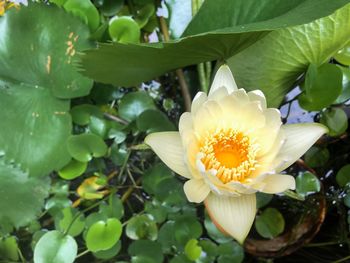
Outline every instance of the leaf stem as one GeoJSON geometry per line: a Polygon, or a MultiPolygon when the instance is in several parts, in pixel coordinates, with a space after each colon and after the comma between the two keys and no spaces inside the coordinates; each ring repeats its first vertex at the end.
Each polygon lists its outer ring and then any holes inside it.
{"type": "Polygon", "coordinates": [[[338,263],[346,261],[349,259],[350,259],[350,255],[348,256],[347,256],[341,259],[334,261],[330,262],[333,263],[338,263]]]}
{"type": "MultiPolygon", "coordinates": [[[[188,111],[190,111],[191,107],[191,96],[189,90],[189,88],[185,79],[185,77],[182,69],[177,69],[175,72],[177,76],[181,90],[184,101],[185,110],[188,111]]],[[[165,42],[168,42],[170,39],[168,28],[166,21],[164,17],[160,16],[159,19],[161,32],[162,32],[164,39],[165,42]]]]}
{"type": "Polygon", "coordinates": [[[76,256],[76,259],[85,255],[91,251],[87,249],[88,250],[85,250],[80,253],[76,256]]]}
{"type": "Polygon", "coordinates": [[[294,192],[290,190],[287,190],[283,192],[283,194],[289,197],[300,201],[304,201],[305,199],[305,197],[294,192]]]}

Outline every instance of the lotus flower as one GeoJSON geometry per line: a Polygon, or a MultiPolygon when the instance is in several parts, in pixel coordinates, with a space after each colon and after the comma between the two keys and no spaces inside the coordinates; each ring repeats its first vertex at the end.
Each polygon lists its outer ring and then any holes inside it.
{"type": "Polygon", "coordinates": [[[293,176],[280,173],[301,157],[327,130],[322,124],[310,123],[282,125],[280,111],[274,108],[267,108],[265,96],[262,92],[258,90],[247,92],[243,89],[238,89],[228,66],[223,64],[219,69],[215,76],[208,96],[202,92],[197,93],[192,103],[191,112],[186,112],[181,115],[179,123],[179,132],[161,132],[148,135],[145,141],[168,167],[180,175],[188,179],[184,185],[184,191],[189,201],[199,203],[203,201],[210,217],[219,229],[235,238],[238,242],[243,243],[253,223],[256,212],[256,192],[260,192],[272,194],[284,192],[289,189],[295,189],[295,180],[293,176]]]}

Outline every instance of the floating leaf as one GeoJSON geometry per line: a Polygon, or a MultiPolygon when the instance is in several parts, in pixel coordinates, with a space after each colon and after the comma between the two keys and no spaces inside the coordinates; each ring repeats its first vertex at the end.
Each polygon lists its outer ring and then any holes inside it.
{"type": "Polygon", "coordinates": [[[344,102],[349,99],[350,99],[350,69],[345,67],[340,67],[340,70],[341,68],[343,74],[342,87],[342,91],[341,93],[335,102],[337,104],[343,103],[344,102]]]}
{"type": "Polygon", "coordinates": [[[128,223],[126,229],[126,234],[129,238],[134,240],[143,239],[155,240],[157,239],[158,231],[156,223],[151,219],[149,215],[138,215],[140,216],[135,216],[131,218],[131,219],[128,223]]]}
{"type": "Polygon", "coordinates": [[[92,4],[90,0],[68,0],[64,3],[63,7],[69,12],[70,12],[79,17],[85,22],[89,25],[91,31],[95,31],[98,27],[100,22],[100,19],[98,11],[94,5],[92,4]]]}
{"type": "Polygon", "coordinates": [[[319,179],[313,174],[309,172],[305,172],[297,176],[296,181],[296,192],[300,195],[306,196],[306,195],[318,192],[320,191],[321,187],[319,179]]]}
{"type": "Polygon", "coordinates": [[[202,233],[202,226],[197,220],[195,217],[187,216],[181,216],[176,219],[174,227],[175,231],[175,237],[176,241],[183,245],[184,245],[191,239],[196,239],[200,237],[202,233]]]}
{"type": "Polygon", "coordinates": [[[77,215],[78,211],[70,207],[66,207],[61,211],[61,215],[56,218],[55,221],[55,225],[56,229],[61,231],[65,233],[68,230],[67,234],[74,237],[78,235],[84,230],[85,224],[85,218],[83,214],[82,214],[72,223],[73,218],[77,215]]]}
{"type": "Polygon", "coordinates": [[[84,173],[87,167],[87,162],[80,162],[73,159],[66,166],[61,169],[58,173],[60,177],[66,180],[70,180],[74,179],[78,177],[84,173]]]}
{"type": "Polygon", "coordinates": [[[318,68],[315,64],[310,64],[306,74],[304,85],[302,84],[303,92],[298,98],[300,106],[305,109],[309,111],[321,110],[331,104],[337,99],[341,92],[342,88],[342,73],[339,67],[333,64],[324,64],[318,68]]]}
{"type": "Polygon", "coordinates": [[[131,244],[128,249],[128,253],[132,256],[132,258],[131,262],[136,263],[148,262],[157,263],[162,263],[163,261],[163,254],[161,249],[161,245],[157,242],[148,240],[139,240],[132,243],[131,244]]]}
{"type": "Polygon", "coordinates": [[[273,208],[266,208],[261,214],[256,217],[255,226],[255,227],[257,231],[262,237],[271,239],[277,236],[283,232],[284,231],[285,223],[283,216],[277,209],[273,208]]]}
{"type": "Polygon", "coordinates": [[[119,113],[121,117],[127,120],[131,121],[136,119],[140,114],[149,109],[155,109],[155,106],[153,100],[147,93],[143,92],[133,92],[125,95],[121,100],[119,106],[119,113]]]}
{"type": "Polygon", "coordinates": [[[99,221],[90,226],[86,235],[86,245],[89,250],[93,252],[110,249],[112,247],[117,243],[121,235],[122,231],[122,225],[118,219],[112,218],[114,219],[109,219],[105,222],[103,221],[99,221]]]}
{"type": "Polygon", "coordinates": [[[121,17],[116,16],[110,20],[109,23],[108,31],[111,38],[114,42],[125,43],[139,43],[141,34],[139,26],[131,17],[129,17],[125,16],[121,17]]]}
{"type": "Polygon", "coordinates": [[[327,148],[321,148],[316,146],[312,146],[305,154],[305,160],[306,164],[313,168],[318,167],[320,167],[326,164],[329,159],[330,155],[330,154],[327,148]]]}
{"type": "Polygon", "coordinates": [[[36,245],[34,251],[34,262],[37,263],[59,262],[62,263],[73,263],[77,255],[77,251],[78,249],[77,244],[73,237],[68,235],[64,235],[60,232],[55,230],[46,233],[41,237],[39,241],[36,245]]]}
{"type": "Polygon", "coordinates": [[[350,164],[346,164],[348,165],[344,165],[337,173],[336,176],[336,180],[338,184],[342,187],[343,187],[348,183],[350,182],[350,164]]]}
{"type": "MultiPolygon", "coordinates": [[[[262,90],[267,97],[268,104],[272,107],[279,106],[284,97],[291,88],[297,79],[305,72],[311,63],[318,65],[328,62],[331,56],[346,44],[350,39],[347,29],[349,27],[350,15],[350,5],[346,5],[331,15],[308,24],[278,30],[271,33],[242,52],[229,59],[229,65],[234,75],[238,86],[250,90],[258,89],[262,90]]],[[[331,90],[333,87],[327,87],[331,90]]]]}
{"type": "Polygon", "coordinates": [[[148,133],[158,132],[163,131],[171,131],[175,130],[175,126],[174,125],[164,113],[158,110],[156,110],[150,109],[145,111],[141,114],[140,114],[136,120],[136,124],[138,129],[141,131],[148,133]]]}
{"type": "Polygon", "coordinates": [[[11,237],[4,238],[1,240],[0,241],[0,259],[4,259],[10,261],[17,261],[19,260],[19,256],[18,251],[19,250],[17,242],[15,237],[13,236],[9,236],[11,237]]]}
{"type": "Polygon", "coordinates": [[[218,263],[228,263],[235,262],[239,263],[243,261],[244,257],[244,251],[242,247],[237,242],[233,241],[230,242],[221,244],[220,244],[218,248],[218,252],[220,256],[218,258],[218,263]]]}
{"type": "Polygon", "coordinates": [[[72,108],[70,112],[71,112],[73,122],[77,124],[82,126],[87,125],[89,124],[91,119],[89,118],[92,116],[102,117],[103,115],[99,108],[93,105],[87,104],[81,104],[83,105],[79,105],[72,108]]]}
{"type": "Polygon", "coordinates": [[[99,259],[110,259],[114,257],[120,252],[121,248],[121,243],[119,240],[113,247],[107,250],[103,250],[93,253],[94,256],[99,259]]]}
{"type": "Polygon", "coordinates": [[[193,261],[197,260],[200,256],[202,252],[202,250],[201,246],[198,245],[198,240],[194,239],[190,239],[185,246],[185,250],[184,248],[185,253],[188,258],[189,259],[193,261]]]}
{"type": "Polygon", "coordinates": [[[118,196],[114,195],[110,195],[108,199],[108,204],[102,203],[99,208],[101,213],[108,217],[112,217],[115,218],[120,219],[123,217],[124,213],[124,208],[122,202],[118,196]]]}
{"type": "Polygon", "coordinates": [[[83,73],[100,82],[113,84],[121,86],[129,86],[136,85],[143,81],[149,80],[170,70],[197,63],[225,58],[226,59],[240,52],[273,30],[299,24],[310,22],[317,18],[329,15],[337,9],[349,2],[345,0],[316,0],[282,1],[266,0],[268,1],[240,0],[235,1],[227,0],[206,0],[187,28],[183,38],[166,43],[134,44],[100,44],[97,50],[89,50],[82,57],[82,63],[83,73]]]}
{"type": "Polygon", "coordinates": [[[79,135],[73,135],[68,139],[67,143],[68,151],[72,157],[81,162],[86,162],[90,161],[94,157],[101,157],[105,155],[107,151],[107,146],[102,139],[98,136],[94,134],[81,134],[79,135]]]}
{"type": "Polygon", "coordinates": [[[98,7],[102,14],[106,16],[110,16],[114,15],[123,7],[124,1],[125,0],[95,0],[94,2],[97,7],[98,7]]]}
{"type": "Polygon", "coordinates": [[[330,109],[325,110],[327,111],[322,112],[320,120],[321,123],[328,127],[329,131],[329,135],[334,137],[342,135],[347,129],[348,127],[348,119],[347,115],[343,109],[341,108],[332,108],[330,109]]]}
{"type": "Polygon", "coordinates": [[[334,56],[335,59],[339,62],[344,65],[350,65],[350,46],[348,45],[338,51],[334,56]]]}
{"type": "Polygon", "coordinates": [[[147,24],[149,20],[155,13],[155,8],[154,3],[148,3],[150,4],[145,4],[141,9],[137,11],[137,15],[135,18],[136,23],[138,24],[140,28],[143,28],[147,24]]]}
{"type": "Polygon", "coordinates": [[[27,173],[23,172],[20,168],[4,162],[3,158],[0,158],[0,191],[1,195],[0,204],[0,211],[7,211],[0,213],[0,229],[3,228],[3,224],[9,224],[17,228],[29,224],[41,210],[44,204],[44,199],[48,196],[49,186],[49,179],[45,178],[29,177],[27,173]]]}
{"type": "Polygon", "coordinates": [[[258,192],[256,193],[257,209],[259,209],[265,206],[272,200],[273,196],[272,194],[267,194],[262,192],[258,192]]]}

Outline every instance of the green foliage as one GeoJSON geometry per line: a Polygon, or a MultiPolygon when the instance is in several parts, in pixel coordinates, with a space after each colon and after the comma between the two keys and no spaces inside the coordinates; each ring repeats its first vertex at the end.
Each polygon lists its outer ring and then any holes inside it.
{"type": "MultiPolygon", "coordinates": [[[[346,5],[331,15],[305,25],[300,25],[284,29],[277,30],[271,33],[242,52],[228,60],[229,66],[235,74],[235,80],[239,87],[243,87],[249,90],[258,88],[263,91],[267,98],[268,104],[272,107],[279,106],[287,92],[293,88],[295,83],[301,74],[305,73],[310,64],[320,65],[328,61],[332,55],[345,45],[350,39],[347,29],[349,25],[350,9],[350,5],[346,5]]],[[[334,87],[327,88],[328,91],[334,87]]]]}
{"type": "Polygon", "coordinates": [[[333,64],[324,64],[318,68],[315,64],[310,64],[306,73],[304,85],[302,85],[303,93],[299,97],[299,103],[301,107],[309,111],[321,110],[331,104],[337,99],[341,92],[342,88],[342,73],[339,67],[333,64]]]}
{"type": "Polygon", "coordinates": [[[319,179],[313,174],[309,172],[304,172],[306,173],[299,174],[296,179],[296,191],[299,195],[303,195],[303,196],[314,193],[319,192],[321,188],[321,185],[319,179]]]}
{"type": "Polygon", "coordinates": [[[15,236],[11,236],[4,239],[0,240],[0,259],[2,259],[10,261],[19,261],[18,246],[15,236]]]}
{"type": "Polygon", "coordinates": [[[202,252],[202,248],[198,245],[198,240],[194,239],[190,239],[185,246],[185,248],[184,250],[187,257],[189,259],[192,261],[193,261],[197,260],[200,256],[202,252]]]}
{"type": "Polygon", "coordinates": [[[336,180],[338,184],[339,185],[343,187],[350,182],[350,164],[346,164],[348,165],[344,165],[337,173],[336,176],[336,180]]]}
{"type": "Polygon", "coordinates": [[[82,73],[100,82],[126,86],[136,85],[143,81],[149,80],[170,70],[202,62],[231,57],[248,47],[271,31],[276,29],[308,22],[320,17],[327,16],[348,2],[344,0],[335,0],[331,2],[324,0],[285,1],[260,1],[258,5],[253,5],[254,0],[241,0],[233,2],[229,0],[210,0],[205,2],[184,33],[185,37],[168,43],[159,43],[135,45],[127,45],[119,43],[112,44],[101,44],[97,50],[88,50],[82,58],[82,68],[86,71],[82,73]],[[220,19],[211,19],[214,17],[220,17],[220,19]],[[255,15],[241,15],[242,13],[247,14],[255,15]],[[101,72],[100,67],[105,68],[101,72]],[[116,70],[119,74],[113,74],[116,70]],[[317,5],[317,10],[313,7],[317,5]],[[226,6],[223,11],[222,6],[226,6]]]}
{"type": "Polygon", "coordinates": [[[34,252],[34,262],[37,263],[60,262],[65,263],[73,263],[75,258],[77,254],[77,248],[78,250],[77,244],[73,237],[68,235],[64,235],[60,232],[55,230],[46,233],[42,236],[37,244],[36,244],[34,252]]]}
{"type": "Polygon", "coordinates": [[[131,244],[128,248],[128,253],[132,256],[131,261],[133,263],[139,263],[143,262],[148,263],[162,263],[163,261],[163,255],[162,253],[160,244],[156,242],[147,240],[139,240],[132,243],[131,244]]]}
{"type": "Polygon", "coordinates": [[[122,225],[118,219],[114,218],[111,218],[106,221],[99,221],[90,226],[87,232],[86,237],[86,244],[88,249],[93,252],[110,249],[112,247],[117,243],[121,235],[122,231],[122,225]]]}
{"type": "Polygon", "coordinates": [[[338,51],[334,56],[335,59],[339,62],[344,65],[350,65],[350,48],[348,44],[347,46],[346,46],[338,51]]]}
{"type": "Polygon", "coordinates": [[[138,216],[134,216],[128,223],[126,229],[126,234],[129,238],[134,240],[143,239],[155,240],[157,239],[158,231],[156,223],[152,220],[154,219],[148,215],[140,215],[138,216]]]}
{"type": "Polygon", "coordinates": [[[67,165],[61,169],[58,173],[60,176],[62,178],[66,180],[71,180],[76,178],[83,174],[86,170],[87,166],[87,162],[83,162],[77,161],[73,159],[67,165]]]}
{"type": "Polygon", "coordinates": [[[323,124],[328,127],[329,131],[329,135],[334,137],[342,135],[347,129],[348,127],[348,119],[347,115],[342,108],[330,108],[323,112],[322,113],[320,121],[323,124]]]}
{"type": "Polygon", "coordinates": [[[121,43],[139,43],[140,36],[141,34],[139,26],[132,18],[126,16],[122,17],[117,16],[110,20],[108,30],[110,36],[113,41],[121,43]]]}
{"type": "Polygon", "coordinates": [[[312,146],[306,153],[305,156],[305,160],[306,164],[313,168],[318,167],[324,166],[327,162],[329,159],[330,154],[328,149],[326,148],[321,148],[316,146],[312,146]]]}
{"type": "Polygon", "coordinates": [[[244,257],[244,252],[243,248],[236,242],[233,241],[225,243],[219,245],[218,250],[219,255],[221,255],[218,258],[218,263],[224,263],[235,262],[239,263],[243,261],[244,257]]]}
{"type": "Polygon", "coordinates": [[[49,186],[49,178],[28,177],[28,173],[23,172],[20,167],[4,162],[4,158],[0,156],[0,192],[3,198],[0,199],[0,211],[7,211],[0,213],[0,232],[11,232],[11,226],[18,228],[29,224],[39,213],[44,203],[44,199],[48,196],[49,186]],[[7,227],[9,224],[10,228],[7,227]]]}
{"type": "Polygon", "coordinates": [[[140,114],[149,109],[155,109],[155,106],[153,101],[151,97],[144,92],[134,92],[126,95],[121,99],[119,106],[119,113],[121,117],[129,121],[132,121],[136,119],[140,114]]]}
{"type": "Polygon", "coordinates": [[[283,232],[285,227],[285,221],[283,216],[277,209],[273,208],[266,208],[261,214],[256,217],[255,226],[255,227],[257,231],[262,237],[267,238],[273,238],[277,236],[283,232]]]}

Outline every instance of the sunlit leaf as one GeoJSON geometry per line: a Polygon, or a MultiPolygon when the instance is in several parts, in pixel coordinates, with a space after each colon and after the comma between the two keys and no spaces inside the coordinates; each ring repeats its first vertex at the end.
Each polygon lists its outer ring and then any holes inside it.
{"type": "Polygon", "coordinates": [[[282,233],[284,230],[285,225],[285,221],[282,214],[276,209],[274,208],[266,208],[261,214],[256,217],[255,226],[255,227],[257,231],[261,236],[266,238],[270,238],[270,239],[275,237],[282,233]]]}

